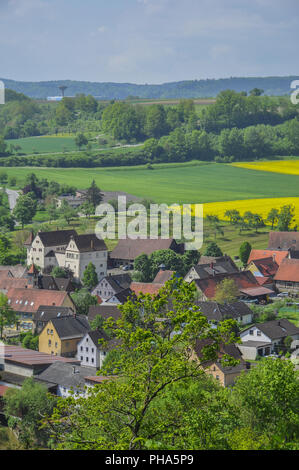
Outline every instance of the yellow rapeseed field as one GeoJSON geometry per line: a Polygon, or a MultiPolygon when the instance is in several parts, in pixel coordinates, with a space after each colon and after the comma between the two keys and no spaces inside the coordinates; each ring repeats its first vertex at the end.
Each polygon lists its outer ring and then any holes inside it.
{"type": "Polygon", "coordinates": [[[271,172],[280,173],[294,175],[299,175],[299,160],[282,160],[280,161],[263,161],[259,162],[241,163],[233,163],[232,166],[234,166],[254,170],[271,172]]]}
{"type": "Polygon", "coordinates": [[[257,199],[239,200],[222,202],[208,203],[204,204],[204,218],[208,215],[217,215],[220,220],[229,220],[224,217],[224,215],[227,210],[232,210],[234,209],[239,211],[242,216],[244,212],[249,211],[260,214],[265,219],[272,208],[280,209],[284,205],[295,205],[295,221],[299,224],[299,198],[293,197],[287,197],[285,198],[269,198],[257,199]]]}

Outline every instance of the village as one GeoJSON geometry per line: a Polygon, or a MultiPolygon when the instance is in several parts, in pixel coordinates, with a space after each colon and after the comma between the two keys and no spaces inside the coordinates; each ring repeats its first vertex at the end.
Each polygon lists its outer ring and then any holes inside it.
{"type": "MultiPolygon", "coordinates": [[[[152,282],[137,282],[132,279],[135,260],[141,256],[172,251],[180,255],[184,255],[184,244],[177,243],[174,239],[138,240],[119,240],[115,248],[109,252],[105,243],[93,234],[79,235],[73,230],[32,233],[25,243],[27,254],[27,266],[0,266],[0,290],[7,298],[7,304],[16,314],[16,324],[5,325],[2,332],[3,344],[1,349],[0,392],[2,397],[9,387],[21,387],[24,380],[29,377],[45,385],[52,394],[65,398],[75,391],[75,396],[86,396],[89,388],[107,379],[99,373],[108,354],[119,347],[119,341],[106,335],[102,328],[103,322],[110,318],[116,321],[122,316],[119,307],[129,301],[134,302],[140,295],[158,298],[164,286],[171,280],[181,277],[181,273],[166,269],[165,265],[161,264],[152,282]],[[91,267],[97,281],[88,290],[94,301],[82,314],[71,295],[82,283],[87,268],[91,267]],[[38,340],[38,350],[22,347],[17,340],[20,331],[31,332],[38,340]],[[68,268],[69,277],[56,277],[48,274],[56,267],[68,268]]],[[[253,306],[274,306],[287,298],[288,305],[299,306],[299,234],[295,232],[270,232],[268,247],[262,250],[251,249],[246,268],[239,269],[230,256],[201,256],[196,264],[189,266],[183,281],[196,287],[194,302],[211,325],[215,327],[225,319],[235,320],[238,326],[239,343],[221,346],[216,360],[201,362],[201,350],[207,341],[201,340],[195,341],[193,358],[198,359],[207,374],[212,375],[223,387],[232,387],[238,377],[252,368],[260,357],[269,357],[279,360],[290,360],[299,368],[299,328],[286,318],[275,316],[268,321],[258,322],[253,306]],[[236,297],[231,301],[217,301],[217,288],[227,281],[234,283],[236,297]],[[223,366],[221,359],[225,353],[231,356],[239,362],[234,366],[223,366]]]]}

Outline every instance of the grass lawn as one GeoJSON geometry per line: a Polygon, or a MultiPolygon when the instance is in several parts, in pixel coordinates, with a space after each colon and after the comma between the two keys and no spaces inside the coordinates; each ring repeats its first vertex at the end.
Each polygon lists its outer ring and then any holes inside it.
{"type": "MultiPolygon", "coordinates": [[[[24,181],[26,175],[33,172],[40,178],[45,178],[59,182],[73,185],[80,189],[87,188],[93,179],[102,190],[111,191],[124,191],[142,198],[147,198],[159,203],[203,203],[249,199],[281,197],[298,197],[299,176],[257,171],[239,168],[224,164],[189,164],[156,165],[154,170],[148,170],[145,166],[139,167],[76,169],[61,169],[28,167],[0,168],[10,176],[15,176],[20,186],[20,180],[24,181]]],[[[254,212],[254,206],[250,209],[254,212]]]]}
{"type": "Polygon", "coordinates": [[[285,318],[289,320],[289,321],[293,323],[298,327],[299,327],[299,307],[297,306],[293,306],[295,307],[284,307],[279,310],[278,318],[285,318]]]}

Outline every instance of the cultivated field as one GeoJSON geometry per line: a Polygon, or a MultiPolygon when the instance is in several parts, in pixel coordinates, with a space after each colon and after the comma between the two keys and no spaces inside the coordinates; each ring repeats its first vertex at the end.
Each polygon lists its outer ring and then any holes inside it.
{"type": "Polygon", "coordinates": [[[208,215],[217,215],[220,220],[225,220],[224,214],[227,210],[231,210],[235,209],[239,211],[242,216],[247,210],[262,215],[265,220],[268,214],[272,208],[280,209],[284,205],[294,205],[296,213],[295,218],[297,224],[299,225],[299,197],[295,198],[268,198],[260,199],[242,200],[221,202],[209,203],[204,205],[204,216],[208,215]]]}
{"type": "MultiPolygon", "coordinates": [[[[87,188],[93,179],[102,190],[109,191],[124,191],[138,197],[150,199],[156,202],[171,204],[176,203],[205,203],[231,201],[234,207],[241,200],[271,198],[298,198],[299,177],[295,175],[290,175],[245,169],[223,164],[196,162],[189,162],[185,164],[168,164],[154,165],[154,170],[150,170],[143,166],[138,167],[58,169],[54,168],[16,167],[2,167],[0,171],[4,171],[10,176],[15,176],[18,181],[18,187],[22,187],[27,174],[33,172],[40,178],[44,178],[62,183],[73,185],[80,189],[87,188]]],[[[254,208],[255,202],[249,202],[251,212],[254,208]]],[[[269,205],[274,206],[272,200],[269,205]]]]}
{"type": "Polygon", "coordinates": [[[264,161],[258,162],[238,163],[234,163],[231,165],[240,168],[244,168],[252,170],[264,171],[277,173],[295,175],[299,175],[299,160],[283,160],[279,161],[264,161]]]}

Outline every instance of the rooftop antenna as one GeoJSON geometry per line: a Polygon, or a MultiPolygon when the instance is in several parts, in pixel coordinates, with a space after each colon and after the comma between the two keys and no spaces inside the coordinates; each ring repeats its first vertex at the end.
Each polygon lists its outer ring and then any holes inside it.
{"type": "Polygon", "coordinates": [[[60,86],[59,85],[59,89],[61,90],[62,97],[64,98],[65,94],[64,96],[65,91],[68,87],[64,85],[60,86]]]}

